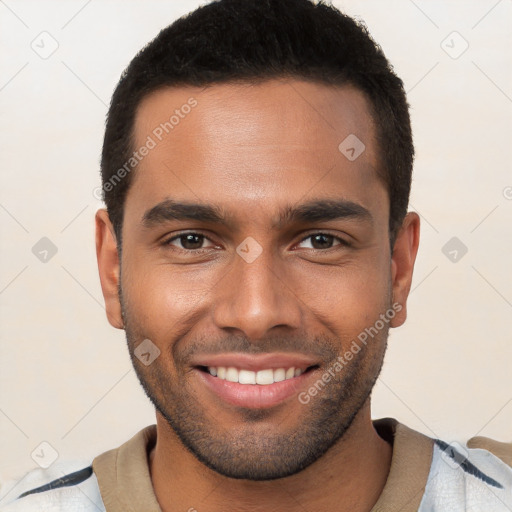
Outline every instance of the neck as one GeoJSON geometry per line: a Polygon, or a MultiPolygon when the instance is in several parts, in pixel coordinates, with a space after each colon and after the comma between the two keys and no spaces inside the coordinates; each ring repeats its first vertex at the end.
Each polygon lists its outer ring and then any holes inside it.
{"type": "Polygon", "coordinates": [[[155,494],[163,512],[173,512],[179,510],[206,512],[223,512],[228,508],[233,511],[256,512],[274,510],[285,512],[295,512],[298,507],[307,510],[322,510],[326,512],[369,512],[376,502],[384,487],[391,463],[392,447],[378,435],[372,425],[369,400],[358,414],[346,434],[318,460],[297,474],[285,478],[268,481],[253,481],[228,478],[209,469],[196,459],[181,443],[163,417],[157,413],[157,442],[149,457],[149,467],[155,494]]]}

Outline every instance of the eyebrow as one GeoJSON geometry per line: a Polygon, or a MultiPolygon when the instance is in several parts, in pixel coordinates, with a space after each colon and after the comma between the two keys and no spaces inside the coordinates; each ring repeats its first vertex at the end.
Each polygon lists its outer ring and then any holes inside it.
{"type": "MultiPolygon", "coordinates": [[[[287,205],[280,210],[276,218],[272,224],[272,228],[278,230],[288,224],[299,223],[317,223],[332,220],[350,219],[373,224],[373,218],[369,210],[357,203],[342,199],[320,199],[297,205],[287,205]]],[[[218,224],[231,227],[235,224],[234,217],[229,215],[220,207],[215,205],[178,201],[166,199],[145,212],[142,218],[142,224],[146,229],[173,220],[193,220],[206,223],[218,224]]]]}

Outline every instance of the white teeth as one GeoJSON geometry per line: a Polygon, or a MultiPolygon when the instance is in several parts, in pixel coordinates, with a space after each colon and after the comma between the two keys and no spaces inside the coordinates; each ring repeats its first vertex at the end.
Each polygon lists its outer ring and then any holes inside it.
{"type": "Polygon", "coordinates": [[[279,382],[285,380],[286,376],[286,372],[285,369],[282,368],[274,370],[274,382],[279,382]]]}
{"type": "Polygon", "coordinates": [[[241,384],[256,384],[256,373],[252,371],[244,370],[240,370],[238,373],[238,382],[241,384]]]}
{"type": "Polygon", "coordinates": [[[267,369],[265,370],[261,370],[256,373],[256,383],[262,385],[266,385],[274,383],[273,374],[273,370],[271,369],[267,369]]]}
{"type": "Polygon", "coordinates": [[[287,369],[283,368],[275,369],[266,369],[256,372],[243,369],[239,370],[233,367],[208,367],[208,371],[211,375],[221,379],[242,384],[251,384],[268,385],[296,377],[300,376],[304,372],[299,368],[291,367],[287,369]]]}
{"type": "Polygon", "coordinates": [[[239,373],[237,369],[233,367],[228,367],[226,371],[226,375],[225,379],[231,382],[238,382],[238,375],[239,373]]]}

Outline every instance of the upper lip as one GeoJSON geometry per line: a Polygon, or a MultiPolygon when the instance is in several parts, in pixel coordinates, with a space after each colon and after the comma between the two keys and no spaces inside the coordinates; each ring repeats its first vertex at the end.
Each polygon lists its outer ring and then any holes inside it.
{"type": "Polygon", "coordinates": [[[287,369],[291,367],[298,368],[304,370],[311,366],[315,366],[319,363],[310,356],[301,354],[269,353],[256,355],[252,355],[241,353],[227,353],[223,354],[196,356],[192,362],[193,366],[214,367],[233,367],[239,369],[244,369],[257,372],[266,369],[277,369],[282,368],[287,369]]]}

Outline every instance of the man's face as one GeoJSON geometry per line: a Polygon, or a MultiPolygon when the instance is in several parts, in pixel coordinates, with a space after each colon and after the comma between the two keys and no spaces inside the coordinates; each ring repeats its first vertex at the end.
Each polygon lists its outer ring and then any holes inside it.
{"type": "Polygon", "coordinates": [[[376,175],[379,165],[373,124],[364,95],[351,87],[334,88],[302,81],[269,81],[257,85],[225,84],[205,88],[165,88],[148,96],[139,106],[135,126],[135,149],[148,143],[148,135],[157,143],[138,164],[125,204],[122,238],[121,291],[122,318],[134,366],[144,389],[182,443],[206,465],[226,476],[259,480],[293,475],[319,458],[342,436],[367,400],[381,367],[389,327],[397,321],[376,322],[392,307],[394,291],[388,229],[389,200],[385,185],[376,175]],[[182,218],[169,208],[171,201],[214,208],[225,221],[198,215],[204,210],[192,208],[197,218],[182,218]],[[147,366],[133,352],[143,340],[150,340],[161,353],[147,366]],[[307,215],[312,202],[341,203],[336,215],[327,215],[325,207],[307,215]],[[179,109],[179,121],[167,132],[156,129],[179,109]],[[257,379],[262,384],[230,382],[238,379],[257,379]],[[243,372],[227,370],[227,381],[219,367],[232,367],[243,372]],[[191,108],[182,108],[192,97],[197,103],[191,108]],[[360,334],[373,327],[364,344],[360,334]],[[299,208],[305,215],[283,215],[299,208]]]}

